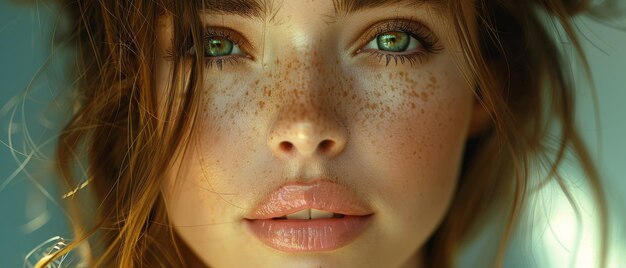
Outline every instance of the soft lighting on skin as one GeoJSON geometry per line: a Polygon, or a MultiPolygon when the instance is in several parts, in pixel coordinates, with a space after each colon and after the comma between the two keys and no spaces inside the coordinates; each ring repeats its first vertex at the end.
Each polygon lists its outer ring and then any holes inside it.
{"type": "MultiPolygon", "coordinates": [[[[246,43],[240,46],[250,57],[231,62],[225,61],[222,68],[207,68],[204,75],[206,88],[198,96],[201,107],[194,142],[181,163],[172,169],[164,184],[166,208],[175,230],[202,261],[216,267],[276,266],[347,267],[419,267],[422,247],[444,217],[454,193],[464,145],[471,125],[475,102],[472,88],[463,77],[461,69],[453,59],[460,50],[448,33],[455,29],[429,5],[407,6],[403,4],[370,8],[338,18],[329,24],[327,15],[335,10],[331,1],[284,1],[272,22],[261,24],[256,20],[233,15],[206,16],[206,24],[235,29],[239,38],[257,45],[245,51],[246,43]],[[284,183],[311,181],[322,177],[344,186],[365,202],[374,214],[370,225],[353,242],[332,251],[302,254],[280,252],[262,243],[248,228],[244,219],[263,199],[284,183]],[[364,48],[376,36],[379,29],[408,32],[432,43],[432,52],[423,47],[410,51],[391,53],[364,48]],[[328,140],[331,148],[319,145],[328,140]],[[288,142],[294,146],[279,146],[288,142]]],[[[158,79],[165,85],[172,62],[159,61],[158,79]]],[[[159,42],[166,45],[170,34],[166,23],[159,42]]]]}
{"type": "Polygon", "coordinates": [[[308,139],[311,136],[313,129],[312,125],[309,123],[301,123],[297,125],[298,130],[296,131],[297,135],[298,138],[304,140],[308,139]]]}

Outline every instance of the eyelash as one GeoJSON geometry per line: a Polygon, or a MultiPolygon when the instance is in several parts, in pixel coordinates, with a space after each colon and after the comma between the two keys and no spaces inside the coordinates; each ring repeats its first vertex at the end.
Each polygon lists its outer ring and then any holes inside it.
{"type": "MultiPolygon", "coordinates": [[[[205,42],[212,37],[221,37],[230,40],[235,45],[240,46],[245,43],[244,38],[242,38],[240,34],[226,28],[214,27],[208,27],[204,29],[201,37],[203,47],[205,42]]],[[[224,63],[231,64],[235,64],[239,63],[242,57],[251,58],[249,54],[245,53],[246,49],[242,49],[242,54],[216,57],[203,57],[204,63],[207,69],[212,68],[214,64],[220,71],[223,67],[224,63]]],[[[192,39],[190,37],[189,40],[185,41],[185,51],[184,57],[195,57],[195,47],[192,39]]],[[[174,57],[174,52],[170,49],[166,49],[166,58],[173,59],[174,57]]]]}
{"type": "MultiPolygon", "coordinates": [[[[240,34],[228,29],[223,28],[207,27],[203,33],[202,39],[203,41],[203,46],[205,41],[212,37],[219,37],[227,39],[231,41],[234,45],[241,46],[244,44],[245,40],[240,34]]],[[[215,57],[204,57],[204,62],[207,69],[209,69],[215,64],[220,71],[224,63],[233,64],[237,64],[242,57],[250,58],[250,55],[246,53],[246,49],[240,49],[242,50],[242,54],[225,56],[215,57]]]]}
{"type": "MultiPolygon", "coordinates": [[[[232,30],[223,28],[207,27],[204,31],[202,38],[202,46],[210,37],[219,37],[227,39],[234,43],[232,45],[241,46],[245,42],[243,37],[238,33],[232,30]]],[[[242,53],[242,54],[224,56],[216,57],[204,57],[204,64],[208,70],[209,68],[210,70],[214,63],[218,70],[221,70],[225,63],[230,64],[237,64],[242,57],[250,58],[250,55],[246,53],[246,50],[240,48],[242,53]]]]}
{"type": "Polygon", "coordinates": [[[428,57],[439,52],[444,48],[440,46],[439,40],[428,27],[419,22],[407,19],[398,19],[379,22],[368,28],[371,29],[367,31],[361,41],[363,45],[353,54],[368,52],[370,57],[376,58],[379,62],[384,58],[386,61],[384,66],[388,66],[392,59],[395,64],[409,62],[411,66],[419,64],[428,59],[428,57]],[[400,52],[390,52],[376,49],[364,50],[363,47],[380,35],[391,31],[399,31],[407,34],[418,41],[420,46],[418,50],[410,53],[400,52]]]}
{"type": "MultiPolygon", "coordinates": [[[[361,39],[361,44],[354,54],[358,54],[366,52],[372,57],[377,58],[379,62],[384,58],[386,67],[393,60],[394,64],[409,62],[411,66],[419,64],[428,59],[429,56],[437,53],[443,49],[439,44],[438,38],[426,26],[419,22],[407,19],[397,19],[379,22],[370,27],[361,39]],[[365,50],[362,48],[379,35],[393,31],[399,31],[407,34],[418,41],[420,46],[417,50],[410,53],[400,52],[388,52],[376,49],[369,49],[365,50]]],[[[239,63],[241,58],[253,58],[246,51],[246,41],[240,34],[230,29],[217,27],[207,27],[202,34],[203,46],[205,41],[212,37],[220,37],[232,41],[234,45],[243,46],[242,54],[216,57],[204,57],[204,63],[207,69],[212,68],[214,64],[220,71],[223,67],[224,63],[233,64],[239,63]]],[[[194,47],[193,42],[191,39],[186,42],[187,51],[184,56],[194,56],[194,47]]],[[[166,52],[166,57],[173,58],[174,54],[169,48],[166,52]]]]}

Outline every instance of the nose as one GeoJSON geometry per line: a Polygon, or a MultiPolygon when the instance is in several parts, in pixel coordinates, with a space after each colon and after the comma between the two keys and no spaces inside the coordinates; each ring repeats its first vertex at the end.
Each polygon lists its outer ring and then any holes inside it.
{"type": "Polygon", "coordinates": [[[324,115],[320,109],[307,109],[303,111],[301,106],[297,112],[291,109],[282,111],[272,127],[268,139],[268,144],[274,156],[282,159],[297,158],[299,157],[304,158],[316,155],[330,158],[335,157],[343,151],[346,145],[347,138],[346,129],[335,119],[332,116],[324,115]]]}

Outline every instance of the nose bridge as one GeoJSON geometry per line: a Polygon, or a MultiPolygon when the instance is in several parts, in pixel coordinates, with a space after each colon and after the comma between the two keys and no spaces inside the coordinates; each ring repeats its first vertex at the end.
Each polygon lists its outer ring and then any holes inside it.
{"type": "Polygon", "coordinates": [[[284,77],[275,77],[281,84],[282,96],[279,105],[279,111],[274,119],[268,138],[268,144],[274,155],[280,158],[288,158],[309,157],[313,155],[319,155],[327,157],[333,157],[341,153],[347,141],[347,131],[332,109],[333,81],[329,67],[324,66],[328,59],[321,58],[315,47],[306,46],[295,55],[280,57],[277,62],[286,70],[277,72],[284,74],[284,77]]]}
{"type": "Polygon", "coordinates": [[[285,82],[286,95],[291,95],[296,102],[301,102],[300,105],[304,105],[308,104],[311,106],[320,105],[323,97],[331,93],[329,90],[325,90],[325,85],[330,86],[328,67],[323,65],[325,64],[325,58],[319,58],[320,53],[318,51],[320,46],[303,45],[301,46],[296,46],[296,50],[295,55],[286,55],[282,58],[289,61],[287,64],[283,79],[285,82]]]}
{"type": "Polygon", "coordinates": [[[336,63],[333,59],[333,49],[336,45],[333,38],[329,38],[328,33],[322,29],[316,29],[303,25],[297,24],[286,30],[290,33],[285,35],[279,40],[281,43],[280,49],[275,50],[275,65],[278,76],[278,80],[283,84],[279,87],[286,89],[288,95],[294,94],[295,100],[313,104],[316,102],[320,102],[323,95],[332,94],[332,89],[328,90],[331,82],[331,71],[334,67],[331,63],[336,63]]]}

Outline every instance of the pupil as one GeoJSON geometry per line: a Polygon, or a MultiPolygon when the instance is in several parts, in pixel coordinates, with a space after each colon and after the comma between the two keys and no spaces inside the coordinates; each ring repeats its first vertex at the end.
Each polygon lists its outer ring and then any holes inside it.
{"type": "Polygon", "coordinates": [[[210,37],[206,45],[205,50],[205,56],[212,57],[216,57],[228,55],[232,53],[233,47],[233,42],[225,38],[221,37],[210,37]]]}
{"type": "Polygon", "coordinates": [[[388,32],[377,36],[377,43],[380,50],[395,52],[402,52],[404,51],[409,47],[410,39],[408,34],[404,32],[399,32],[388,32]]]}

